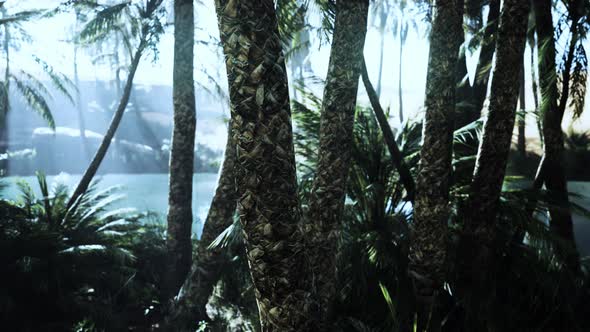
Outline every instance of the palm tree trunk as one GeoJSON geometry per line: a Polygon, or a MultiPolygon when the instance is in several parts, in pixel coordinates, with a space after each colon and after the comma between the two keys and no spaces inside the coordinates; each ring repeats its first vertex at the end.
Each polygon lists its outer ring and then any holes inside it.
{"type": "MultiPolygon", "coordinates": [[[[10,110],[9,93],[10,95],[10,49],[9,45],[10,37],[9,25],[5,23],[4,27],[3,50],[5,54],[5,61],[4,82],[2,82],[0,87],[2,90],[0,94],[0,113],[1,111],[0,120],[0,155],[5,155],[6,159],[0,159],[0,175],[7,175],[9,171],[9,162],[8,155],[9,137],[8,114],[10,110]]],[[[4,18],[7,16],[6,8],[2,5],[1,12],[4,18]]]]}
{"type": "Polygon", "coordinates": [[[384,54],[385,34],[384,31],[386,27],[385,20],[388,17],[385,15],[381,15],[381,20],[380,25],[381,23],[380,32],[380,47],[379,64],[378,75],[377,88],[376,92],[379,99],[381,95],[382,81],[383,66],[384,54]]]}
{"type": "Polygon", "coordinates": [[[174,0],[174,53],[173,86],[174,122],[170,158],[170,170],[167,227],[167,261],[168,265],[163,290],[164,299],[170,299],[179,289],[183,283],[190,269],[192,258],[191,228],[193,220],[192,209],[192,199],[194,163],[194,149],[196,122],[195,91],[193,74],[194,62],[194,17],[192,0],[174,0]]]}
{"type": "Polygon", "coordinates": [[[517,116],[518,120],[517,122],[518,126],[517,149],[520,156],[525,157],[526,155],[526,137],[525,139],[526,112],[525,84],[524,63],[520,71],[519,80],[520,84],[519,93],[519,115],[517,116]]]}
{"type": "Polygon", "coordinates": [[[246,242],[246,250],[258,305],[262,332],[274,331],[289,332],[312,330],[313,322],[306,313],[312,306],[309,289],[309,275],[306,270],[304,237],[299,223],[300,219],[288,84],[284,57],[281,46],[274,1],[270,0],[216,0],[216,6],[221,40],[226,60],[232,113],[235,129],[233,134],[237,147],[236,184],[238,195],[238,211],[246,242]]]}
{"type": "Polygon", "coordinates": [[[363,58],[362,79],[372,107],[380,127],[382,131],[384,140],[387,146],[394,165],[398,172],[400,179],[406,190],[408,201],[413,201],[415,196],[415,183],[409,168],[405,162],[402,154],[397,145],[393,131],[392,131],[384,111],[380,104],[378,96],[371,83],[369,78],[364,59],[363,58]]]}
{"type": "Polygon", "coordinates": [[[475,171],[470,188],[470,194],[463,212],[466,222],[462,241],[464,246],[459,251],[462,256],[460,287],[467,290],[463,295],[467,312],[467,330],[486,331],[490,316],[483,303],[493,301],[493,278],[496,268],[493,250],[496,233],[495,228],[498,206],[513,134],[520,81],[514,79],[514,72],[521,72],[527,29],[527,19],[530,7],[530,1],[514,0],[505,0],[499,26],[496,50],[496,60],[490,95],[490,104],[476,161],[475,171]]]}
{"type": "Polygon", "coordinates": [[[86,192],[100,165],[105,156],[117,129],[120,123],[128,103],[133,83],[133,79],[138,67],[142,53],[145,47],[145,40],[142,40],[132,60],[124,91],[119,103],[117,110],[114,114],[108,129],[98,149],[76,188],[69,201],[66,207],[70,208],[75,203],[76,203],[79,197],[86,192]]]}
{"type": "Polygon", "coordinates": [[[311,249],[308,259],[315,282],[313,288],[320,301],[319,320],[323,322],[320,331],[331,331],[329,324],[331,317],[331,304],[335,293],[336,257],[340,225],[343,213],[350,159],[350,154],[359,80],[363,59],[363,53],[367,24],[369,1],[362,0],[358,1],[340,1],[336,3],[334,33],[331,47],[330,62],[325,87],[320,120],[319,159],[310,199],[310,228],[314,230],[308,236],[311,249]]]}
{"type": "MultiPolygon", "coordinates": [[[[542,126],[544,141],[544,152],[535,181],[535,187],[540,188],[544,182],[547,188],[555,199],[557,206],[549,209],[550,217],[550,225],[553,232],[569,244],[569,249],[562,252],[559,248],[564,246],[557,246],[558,252],[572,270],[577,270],[579,266],[579,256],[577,251],[574,237],[572,217],[569,207],[569,202],[563,156],[564,152],[564,139],[561,124],[567,102],[569,82],[569,74],[573,57],[574,38],[576,38],[576,33],[572,30],[572,39],[564,73],[561,104],[558,104],[558,94],[557,83],[554,78],[556,74],[555,58],[555,42],[553,38],[553,23],[551,15],[551,0],[534,1],[537,34],[543,50],[539,57],[539,71],[541,94],[546,100],[541,104],[542,126]]],[[[576,20],[572,20],[574,29],[576,20]]]]}
{"type": "Polygon", "coordinates": [[[81,144],[82,142],[82,150],[86,161],[89,156],[89,146],[88,141],[86,135],[86,131],[84,113],[85,108],[82,104],[81,94],[80,89],[80,83],[78,69],[78,46],[74,44],[74,81],[77,88],[76,95],[76,107],[78,115],[78,122],[81,144]]]}
{"type": "Polygon", "coordinates": [[[464,37],[462,25],[463,19],[463,0],[439,0],[435,2],[436,11],[432,25],[425,102],[425,116],[423,124],[423,140],[420,156],[419,172],[416,183],[416,195],[414,207],[413,238],[410,250],[410,262],[409,269],[415,285],[418,309],[418,321],[427,322],[431,312],[435,314],[429,323],[420,323],[420,328],[427,324],[429,330],[435,331],[440,328],[440,322],[436,317],[435,303],[437,293],[441,292],[445,277],[444,266],[446,255],[447,224],[450,212],[448,207],[449,191],[452,167],[451,163],[452,157],[455,104],[456,68],[460,46],[464,37]]]}
{"type": "Polygon", "coordinates": [[[474,121],[481,117],[481,113],[486,97],[488,89],[488,85],[494,53],[496,40],[496,34],[498,27],[498,19],[500,15],[500,0],[490,0],[489,9],[486,28],[485,27],[482,43],[482,45],[478,61],[473,88],[473,98],[471,104],[473,112],[469,116],[466,121],[469,123],[474,121]]]}
{"type": "Polygon", "coordinates": [[[403,12],[402,10],[402,15],[401,19],[399,35],[399,57],[398,80],[398,98],[399,120],[402,126],[404,121],[403,100],[402,77],[403,71],[403,48],[405,40],[404,34],[407,34],[407,25],[404,30],[403,12]]]}
{"type": "MultiPolygon", "coordinates": [[[[530,56],[531,72],[531,81],[533,93],[533,98],[535,110],[535,114],[539,115],[538,114],[539,110],[539,103],[538,78],[536,72],[537,63],[535,60],[535,44],[536,46],[534,30],[533,33],[529,33],[528,40],[528,44],[530,48],[531,52],[530,56]]],[[[542,131],[542,124],[540,116],[536,116],[536,122],[541,143],[542,145],[544,141],[542,131]]],[[[530,16],[529,20],[534,20],[534,16],[530,16]]]]}
{"type": "Polygon", "coordinates": [[[224,160],[219,175],[217,188],[211,204],[197,248],[197,254],[194,260],[190,275],[186,279],[177,299],[174,303],[166,320],[168,325],[174,327],[174,331],[188,332],[197,330],[199,321],[207,321],[206,306],[216,284],[220,278],[220,269],[225,259],[223,248],[209,248],[210,244],[228,227],[232,224],[236,208],[237,196],[235,183],[236,151],[235,139],[232,134],[232,121],[229,122],[228,138],[225,150],[224,160]]]}
{"type": "MultiPolygon", "coordinates": [[[[473,115],[474,111],[471,102],[473,89],[469,82],[465,48],[463,47],[460,51],[457,62],[456,69],[456,78],[457,86],[455,94],[456,108],[456,114],[454,127],[457,129],[465,126],[471,122],[474,117],[473,115]]],[[[462,38],[461,44],[464,44],[466,38],[462,38]]]]}

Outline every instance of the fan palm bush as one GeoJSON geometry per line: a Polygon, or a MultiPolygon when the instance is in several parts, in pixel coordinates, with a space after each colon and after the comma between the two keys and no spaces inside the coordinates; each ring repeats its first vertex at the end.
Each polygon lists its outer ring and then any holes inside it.
{"type": "Polygon", "coordinates": [[[71,208],[65,208],[69,198],[68,189],[62,185],[48,186],[45,175],[37,174],[41,196],[37,196],[26,182],[19,182],[21,194],[17,201],[0,200],[0,215],[4,216],[0,224],[0,263],[4,267],[0,279],[5,286],[0,294],[0,318],[5,328],[12,327],[16,330],[64,331],[81,322],[86,326],[93,326],[98,330],[125,330],[128,326],[149,325],[149,316],[145,317],[157,304],[161,271],[158,267],[163,263],[164,241],[161,233],[156,226],[144,222],[148,215],[138,213],[131,209],[114,209],[113,204],[122,198],[115,187],[98,191],[95,186],[79,198],[71,208]]]}
{"type": "MultiPolygon", "coordinates": [[[[412,223],[412,205],[403,200],[403,187],[392,164],[380,130],[370,110],[359,108],[356,113],[346,210],[342,226],[342,234],[339,255],[339,295],[337,309],[344,330],[408,331],[413,329],[413,301],[412,286],[407,277],[407,254],[411,236],[409,229],[412,223]]],[[[548,209],[559,205],[549,191],[533,192],[522,185],[529,181],[521,177],[506,177],[500,201],[499,237],[496,242],[496,253],[501,259],[494,286],[498,297],[489,301],[500,322],[510,318],[501,330],[543,329],[549,326],[570,326],[572,330],[583,329],[585,325],[575,326],[572,322],[583,322],[584,308],[578,304],[588,300],[587,274],[573,275],[564,268],[564,258],[573,248],[552,233],[545,218],[548,209]],[[508,290],[516,288],[523,291],[516,293],[508,290]],[[493,303],[511,303],[499,306],[493,303]],[[528,203],[537,201],[536,207],[528,203]]],[[[475,151],[481,135],[483,120],[478,120],[455,131],[454,140],[456,151],[453,162],[454,171],[451,195],[453,215],[450,224],[448,271],[450,278],[449,292],[441,303],[447,331],[459,331],[465,310],[454,292],[461,287],[455,273],[459,267],[458,244],[462,234],[462,219],[458,212],[468,193],[468,185],[475,162],[475,151]]],[[[301,186],[302,202],[304,209],[316,157],[320,98],[304,92],[305,103],[295,103],[294,111],[296,148],[301,186]]],[[[421,136],[421,125],[409,123],[397,135],[396,139],[406,163],[414,173],[417,167],[421,136]]],[[[589,214],[578,206],[572,206],[578,213],[589,214]]]]}

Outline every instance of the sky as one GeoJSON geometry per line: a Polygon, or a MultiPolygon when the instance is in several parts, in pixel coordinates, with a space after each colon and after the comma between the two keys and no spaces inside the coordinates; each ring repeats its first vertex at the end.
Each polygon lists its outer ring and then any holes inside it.
{"type": "MultiPolygon", "coordinates": [[[[72,37],[75,18],[72,13],[28,23],[24,26],[33,38],[33,42],[22,46],[14,60],[13,67],[32,68],[36,66],[32,55],[39,56],[63,73],[73,76],[73,44],[67,41],[72,37]]],[[[404,97],[404,108],[409,118],[420,116],[423,102],[429,49],[427,37],[424,32],[425,23],[421,22],[421,16],[416,16],[418,31],[410,29],[403,55],[402,74],[404,97]]],[[[173,45],[173,30],[169,29],[160,41],[158,58],[155,62],[150,55],[144,57],[134,81],[139,84],[151,84],[172,85],[173,45]]],[[[391,31],[385,31],[383,46],[382,96],[381,102],[384,107],[391,107],[392,115],[397,114],[397,83],[399,60],[398,41],[391,31]]],[[[208,77],[213,77],[222,88],[227,86],[222,55],[218,46],[196,42],[195,49],[195,79],[197,83],[197,89],[213,86],[208,77]]],[[[195,8],[196,26],[195,34],[198,41],[210,41],[218,37],[217,22],[212,0],[199,0],[195,8]]],[[[375,86],[377,81],[382,36],[376,27],[370,24],[366,39],[364,51],[370,76],[375,86]]],[[[107,65],[93,64],[92,59],[97,55],[88,49],[79,56],[79,72],[82,80],[112,80],[114,76],[113,70],[107,65]]],[[[330,49],[328,44],[321,46],[317,37],[312,32],[312,44],[309,57],[314,76],[325,78],[328,66],[330,49]]],[[[60,0],[8,0],[6,6],[10,12],[33,8],[45,7],[49,8],[60,3],[60,0]]],[[[530,82],[530,61],[525,61],[527,84],[526,94],[529,108],[532,104],[532,90],[530,82]]],[[[586,114],[573,125],[578,130],[590,130],[590,115],[586,114]]],[[[477,51],[467,57],[469,74],[472,82],[478,55],[477,51]]],[[[537,130],[532,120],[527,118],[527,136],[537,136],[537,130]]],[[[359,102],[368,104],[362,84],[359,84],[359,102]]],[[[220,113],[227,114],[226,101],[220,101],[220,113]]],[[[529,58],[531,49],[527,48],[525,58],[529,58]]],[[[168,21],[172,23],[173,14],[169,13],[168,21]]],[[[309,22],[313,24],[317,17],[312,16],[309,22]]],[[[569,126],[569,121],[565,120],[564,127],[569,126]]],[[[396,124],[398,120],[392,118],[392,124],[396,124]]],[[[219,134],[225,136],[223,129],[219,134]]],[[[368,21],[374,22],[373,16],[368,21]]],[[[316,93],[321,95],[320,89],[316,93]]]]}

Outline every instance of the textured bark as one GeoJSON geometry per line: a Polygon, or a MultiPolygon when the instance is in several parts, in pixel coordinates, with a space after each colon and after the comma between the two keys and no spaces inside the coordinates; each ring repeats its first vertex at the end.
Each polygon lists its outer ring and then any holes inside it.
{"type": "Polygon", "coordinates": [[[491,66],[494,54],[498,24],[498,20],[500,13],[500,0],[490,0],[489,9],[486,27],[484,31],[482,45],[476,69],[476,74],[473,86],[472,100],[471,103],[472,111],[466,119],[466,124],[474,121],[481,117],[481,113],[486,97],[488,89],[488,84],[491,70],[491,66]]]}
{"type": "Polygon", "coordinates": [[[455,109],[456,64],[463,35],[462,22],[463,0],[440,0],[435,3],[435,14],[430,39],[430,50],[427,79],[425,106],[425,117],[423,127],[423,142],[420,155],[419,173],[417,178],[414,211],[413,234],[410,256],[410,268],[414,276],[420,275],[416,279],[419,296],[431,296],[436,288],[442,286],[445,277],[444,264],[446,253],[446,245],[447,225],[450,211],[448,206],[449,188],[452,167],[451,162],[453,141],[452,137],[454,125],[453,120],[455,109]],[[434,283],[434,288],[425,286],[430,282],[434,283]],[[426,284],[419,281],[425,279],[430,280],[426,284]]]}
{"type": "Polygon", "coordinates": [[[228,227],[232,224],[237,202],[237,195],[235,183],[236,147],[234,138],[232,134],[232,122],[230,121],[224,159],[219,175],[217,188],[207,215],[200,240],[197,249],[197,255],[194,260],[190,275],[185,281],[181,290],[170,311],[167,323],[175,331],[195,331],[198,327],[198,323],[209,319],[206,313],[206,305],[220,276],[220,269],[225,259],[224,250],[219,248],[209,248],[210,244],[228,227]]]}
{"type": "Polygon", "coordinates": [[[192,192],[194,157],[194,149],[196,118],[195,93],[193,73],[194,41],[194,17],[192,0],[174,0],[174,40],[173,95],[174,112],[170,159],[170,169],[167,226],[167,266],[163,289],[164,299],[169,299],[177,293],[190,270],[192,249],[191,236],[191,230],[193,218],[192,211],[192,192]]]}
{"type": "Polygon", "coordinates": [[[490,104],[477,157],[473,180],[470,187],[470,194],[463,212],[465,223],[464,234],[462,239],[464,247],[459,251],[462,256],[461,288],[467,290],[462,294],[467,312],[466,330],[487,330],[490,319],[490,308],[486,305],[493,302],[493,289],[494,275],[497,269],[493,249],[496,236],[496,221],[498,206],[513,134],[520,81],[514,75],[522,69],[527,27],[527,19],[530,7],[530,1],[514,0],[505,0],[500,20],[496,49],[496,60],[490,94],[490,104]]]}
{"type": "Polygon", "coordinates": [[[145,42],[142,42],[135,53],[129,68],[129,72],[123,95],[120,100],[116,111],[112,118],[107,131],[102,141],[89,166],[85,172],[70,199],[67,206],[69,208],[75,203],[82,194],[86,192],[100,165],[105,156],[117,129],[120,123],[128,103],[133,83],[133,79],[137,70],[141,56],[145,47],[145,42]]]}
{"type": "Polygon", "coordinates": [[[514,72],[519,72],[523,64],[522,58],[524,51],[527,23],[526,19],[530,5],[528,1],[512,0],[506,0],[503,8],[496,51],[496,61],[490,96],[490,106],[484,126],[483,136],[479,148],[468,204],[470,215],[474,217],[467,225],[467,230],[486,229],[493,226],[497,213],[497,208],[504,178],[515,120],[516,110],[520,81],[514,77],[514,72]]]}
{"type": "Polygon", "coordinates": [[[415,196],[415,183],[409,168],[405,162],[402,154],[398,147],[392,130],[388,122],[387,117],[380,104],[377,92],[374,89],[370,81],[364,60],[363,59],[362,75],[362,79],[372,107],[380,127],[382,131],[384,140],[386,144],[393,163],[400,177],[400,180],[406,189],[408,201],[413,201],[415,196]]]}
{"type": "Polygon", "coordinates": [[[518,129],[517,146],[517,150],[520,155],[524,157],[526,154],[526,149],[525,126],[526,125],[525,118],[526,107],[525,86],[525,82],[524,63],[520,70],[519,79],[520,84],[519,91],[519,110],[520,114],[518,116],[518,129]]]}
{"type": "Polygon", "coordinates": [[[300,214],[298,203],[296,173],[286,68],[280,41],[274,2],[270,0],[216,0],[216,7],[222,44],[226,60],[233,120],[235,124],[233,136],[237,145],[236,183],[238,194],[238,214],[243,228],[248,258],[260,315],[262,331],[311,331],[312,322],[306,314],[312,305],[305,265],[304,238],[299,224],[300,214]]]}
{"type": "Polygon", "coordinates": [[[564,253],[559,252],[571,268],[576,269],[579,265],[579,259],[575,243],[571,213],[569,209],[569,202],[563,157],[564,149],[564,141],[561,123],[566,106],[569,82],[569,73],[571,66],[572,53],[567,60],[563,81],[563,85],[561,102],[558,106],[557,82],[552,78],[556,77],[555,52],[555,42],[553,36],[553,23],[551,15],[551,0],[546,0],[533,1],[538,39],[543,50],[539,56],[538,60],[541,95],[548,99],[541,104],[542,126],[544,141],[544,152],[535,181],[535,187],[540,188],[544,182],[546,186],[556,201],[557,206],[550,209],[550,225],[553,232],[569,243],[571,249],[564,253]]]}
{"type": "Polygon", "coordinates": [[[318,319],[322,322],[321,330],[329,330],[328,326],[331,314],[330,307],[335,293],[336,257],[340,226],[343,212],[349,168],[354,119],[359,81],[363,59],[363,53],[367,24],[369,2],[365,0],[356,1],[338,1],[336,5],[335,23],[328,71],[321,112],[319,152],[319,159],[310,199],[310,222],[306,228],[307,238],[310,244],[311,251],[308,258],[314,282],[312,286],[319,303],[318,319]]]}

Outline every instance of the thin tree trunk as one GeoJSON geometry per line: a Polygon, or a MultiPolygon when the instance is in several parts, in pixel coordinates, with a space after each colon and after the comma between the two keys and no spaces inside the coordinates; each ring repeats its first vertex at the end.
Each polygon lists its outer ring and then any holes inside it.
{"type": "MultiPolygon", "coordinates": [[[[436,12],[432,23],[425,103],[425,117],[423,125],[423,142],[421,150],[419,171],[416,183],[416,195],[414,207],[413,237],[410,253],[410,273],[414,279],[419,304],[422,308],[420,319],[428,315],[424,310],[432,310],[426,306],[436,298],[436,294],[441,291],[445,278],[444,266],[446,255],[447,224],[450,212],[448,204],[450,182],[452,167],[451,163],[452,157],[455,104],[456,67],[460,46],[463,39],[463,0],[438,0],[435,4],[436,12]]],[[[440,322],[432,321],[431,329],[440,328],[440,322]]]]}
{"type": "Polygon", "coordinates": [[[194,260],[190,275],[186,280],[166,320],[170,327],[174,327],[174,331],[188,332],[197,330],[199,322],[209,320],[206,311],[206,305],[220,276],[220,269],[225,260],[224,249],[216,248],[209,248],[210,244],[228,227],[232,224],[237,202],[237,196],[235,182],[236,149],[235,140],[232,134],[232,121],[229,122],[228,137],[222,166],[219,174],[217,188],[210,207],[197,248],[197,254],[194,260]]]}
{"type": "Polygon", "coordinates": [[[398,80],[398,97],[399,119],[400,123],[402,126],[404,121],[403,100],[402,77],[403,71],[403,48],[408,28],[406,25],[404,28],[403,14],[403,10],[401,19],[399,37],[399,57],[398,80]]]}
{"type": "MultiPolygon", "coordinates": [[[[542,145],[544,144],[544,140],[542,132],[542,124],[541,117],[539,114],[540,109],[539,106],[538,78],[536,73],[537,71],[537,64],[535,60],[535,44],[536,46],[534,30],[532,33],[529,33],[528,42],[531,52],[530,58],[531,68],[531,81],[533,93],[533,98],[535,110],[535,121],[537,125],[539,136],[542,145]]],[[[529,20],[534,20],[534,16],[530,16],[529,20]]]]}
{"type": "Polygon", "coordinates": [[[75,84],[77,88],[76,95],[76,106],[78,118],[78,122],[80,137],[81,142],[85,161],[89,158],[89,146],[88,141],[86,135],[86,131],[84,113],[85,108],[82,104],[81,94],[80,89],[80,82],[78,70],[78,46],[74,45],[74,78],[75,84]]]}
{"type": "MultiPolygon", "coordinates": [[[[4,82],[2,82],[2,91],[0,95],[0,113],[1,111],[0,120],[0,155],[5,155],[7,159],[0,160],[0,175],[7,175],[9,172],[9,164],[10,162],[8,158],[9,136],[8,115],[10,108],[9,93],[10,95],[10,49],[9,45],[10,37],[9,25],[5,23],[4,27],[3,50],[5,54],[5,61],[4,82]]],[[[3,17],[7,16],[6,8],[2,6],[1,11],[3,17]]]]}
{"type": "Polygon", "coordinates": [[[100,165],[105,156],[117,129],[120,123],[128,103],[133,83],[133,79],[138,67],[142,53],[145,47],[145,41],[142,41],[137,49],[130,66],[125,88],[117,109],[112,119],[108,129],[102,141],[89,166],[85,172],[70,199],[67,206],[69,208],[77,201],[80,196],[86,192],[100,165]]]}
{"type": "Polygon", "coordinates": [[[335,12],[335,23],[329,64],[321,112],[319,145],[319,159],[310,199],[310,226],[314,232],[308,233],[311,250],[309,262],[314,280],[313,289],[316,293],[316,298],[320,299],[318,317],[322,324],[319,331],[331,331],[329,324],[332,315],[330,306],[336,293],[336,255],[344,206],[349,168],[351,146],[359,80],[363,59],[363,53],[367,24],[369,0],[337,2],[335,12]]]}
{"type": "MultiPolygon", "coordinates": [[[[467,67],[465,47],[462,47],[459,54],[456,67],[456,78],[457,86],[455,94],[456,108],[456,114],[454,127],[457,129],[465,126],[473,121],[474,115],[474,107],[471,105],[473,89],[469,82],[468,71],[467,67]]],[[[462,38],[461,44],[464,44],[466,38],[462,38]]]]}
{"type": "Polygon", "coordinates": [[[387,19],[387,15],[382,14],[380,20],[381,18],[380,37],[380,51],[378,75],[377,88],[377,95],[380,99],[381,93],[382,83],[383,63],[384,57],[384,53],[385,35],[384,31],[386,27],[385,20],[387,19]]]}
{"type": "MultiPolygon", "coordinates": [[[[537,34],[543,52],[539,56],[539,71],[541,95],[548,99],[541,105],[542,125],[544,140],[544,152],[535,181],[534,187],[539,189],[544,182],[547,188],[551,193],[556,202],[556,206],[549,209],[551,230],[569,244],[570,248],[564,252],[558,249],[558,253],[572,270],[577,270],[579,266],[579,257],[576,247],[571,213],[569,207],[569,202],[564,164],[564,141],[561,123],[565,110],[568,94],[570,72],[576,33],[572,30],[572,40],[564,73],[561,103],[558,105],[558,95],[556,78],[555,51],[555,42],[553,36],[553,23],[551,15],[551,0],[546,0],[533,1],[536,21],[537,34]]],[[[574,30],[576,20],[572,20],[574,30]]]]}
{"type": "Polygon", "coordinates": [[[517,115],[518,132],[517,143],[517,150],[520,156],[525,157],[526,155],[526,140],[525,136],[526,114],[526,108],[525,85],[525,73],[524,64],[523,64],[520,71],[519,78],[520,85],[519,92],[519,113],[521,113],[517,115]]]}
{"type": "Polygon", "coordinates": [[[496,52],[496,60],[490,95],[490,104],[476,161],[475,171],[470,188],[470,194],[463,212],[466,221],[463,239],[465,246],[460,251],[463,257],[461,269],[461,288],[466,290],[463,296],[467,310],[466,330],[486,331],[491,322],[488,309],[483,304],[493,300],[493,285],[496,268],[493,250],[496,233],[495,228],[498,206],[513,134],[520,81],[514,78],[514,72],[521,72],[527,29],[527,19],[530,7],[530,1],[514,0],[504,0],[498,33],[496,52]]]}
{"type": "Polygon", "coordinates": [[[170,157],[170,170],[167,225],[167,263],[166,276],[163,287],[163,296],[166,301],[176,294],[183,283],[190,269],[192,252],[191,231],[193,219],[192,210],[192,199],[194,164],[194,149],[196,122],[195,92],[193,75],[194,61],[194,17],[192,0],[174,0],[174,53],[173,86],[174,121],[170,157]]]}
{"type": "Polygon", "coordinates": [[[484,31],[482,45],[476,70],[473,88],[473,98],[471,104],[473,111],[467,119],[467,124],[474,121],[481,117],[481,112],[487,95],[489,78],[490,76],[495,47],[497,30],[498,30],[498,20],[500,13],[500,0],[490,0],[487,24],[484,31]]]}
{"type": "Polygon", "coordinates": [[[220,35],[226,60],[232,113],[235,129],[233,135],[237,145],[236,183],[238,194],[238,211],[246,242],[246,249],[263,332],[278,331],[284,332],[311,331],[314,323],[307,313],[313,305],[309,290],[309,275],[306,271],[304,236],[299,224],[300,219],[289,95],[284,56],[282,52],[274,3],[272,0],[216,0],[216,10],[219,21],[220,35]]]}
{"type": "Polygon", "coordinates": [[[382,131],[384,140],[387,146],[394,165],[406,190],[408,200],[413,202],[415,194],[415,183],[409,168],[405,162],[402,154],[398,147],[392,130],[388,122],[387,117],[380,104],[378,96],[370,81],[366,67],[365,61],[363,59],[362,75],[362,79],[377,120],[382,131]]]}

